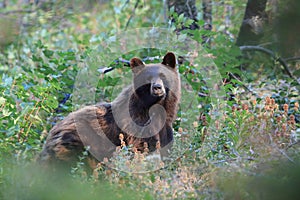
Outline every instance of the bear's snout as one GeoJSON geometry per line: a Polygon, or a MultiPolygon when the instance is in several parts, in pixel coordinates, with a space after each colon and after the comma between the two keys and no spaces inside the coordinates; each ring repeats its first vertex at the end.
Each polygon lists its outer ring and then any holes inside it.
{"type": "Polygon", "coordinates": [[[151,94],[155,96],[161,97],[161,96],[165,95],[165,90],[163,81],[159,78],[153,78],[151,82],[151,94]]]}
{"type": "Polygon", "coordinates": [[[153,90],[158,91],[160,91],[162,89],[162,85],[160,84],[154,84],[153,86],[153,90]]]}
{"type": "Polygon", "coordinates": [[[162,84],[156,83],[154,84],[152,84],[151,91],[152,94],[156,96],[163,96],[165,93],[165,91],[162,84]]]}

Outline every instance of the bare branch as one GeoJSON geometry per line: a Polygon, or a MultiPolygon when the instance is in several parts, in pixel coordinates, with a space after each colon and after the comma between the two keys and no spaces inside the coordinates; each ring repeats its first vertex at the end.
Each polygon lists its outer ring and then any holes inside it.
{"type": "MultiPolygon", "coordinates": [[[[103,66],[99,67],[97,71],[101,73],[102,74],[103,74],[107,73],[115,69],[114,67],[110,67],[103,66]]],[[[118,58],[120,59],[114,60],[115,65],[116,64],[120,64],[121,63],[125,65],[126,66],[130,66],[130,61],[122,58],[118,58]]],[[[160,58],[160,56],[156,56],[152,57],[147,57],[142,59],[143,62],[148,61],[159,60],[160,58]]]]}
{"type": "Polygon", "coordinates": [[[122,7],[121,10],[123,10],[127,4],[128,4],[130,0],[126,0],[126,1],[122,7]]]}
{"type": "Polygon", "coordinates": [[[253,95],[258,98],[258,96],[255,92],[250,89],[244,84],[243,83],[238,77],[233,74],[234,73],[229,72],[229,75],[238,81],[239,81],[239,83],[242,87],[253,95]]]}
{"type": "Polygon", "coordinates": [[[19,10],[12,10],[4,12],[1,12],[0,15],[6,15],[20,13],[31,13],[36,11],[36,9],[32,9],[34,10],[30,9],[24,10],[25,9],[21,9],[19,10]]]}
{"type": "Polygon", "coordinates": [[[189,0],[187,0],[186,3],[186,5],[188,9],[189,14],[192,18],[193,15],[192,10],[189,4],[189,0]]]}
{"type": "Polygon", "coordinates": [[[167,22],[168,22],[167,11],[168,8],[166,7],[168,7],[167,2],[167,0],[163,0],[163,11],[164,21],[167,22]]]}
{"type": "Polygon", "coordinates": [[[125,31],[126,31],[132,19],[135,14],[135,11],[138,6],[138,5],[140,1],[141,0],[137,0],[134,7],[132,11],[132,13],[129,18],[127,22],[125,27],[125,31]]]}
{"type": "Polygon", "coordinates": [[[299,81],[293,76],[288,67],[288,65],[284,59],[277,56],[276,56],[274,52],[268,49],[258,46],[241,46],[239,47],[241,51],[260,51],[271,56],[274,60],[279,62],[284,68],[284,71],[293,79],[297,82],[299,81]]]}
{"type": "Polygon", "coordinates": [[[292,57],[288,58],[285,58],[286,63],[287,62],[300,60],[300,57],[292,57]]]}
{"type": "Polygon", "coordinates": [[[286,150],[296,145],[300,144],[300,141],[299,140],[295,142],[288,145],[285,149],[286,150]]]}
{"type": "Polygon", "coordinates": [[[281,154],[287,158],[290,162],[295,163],[295,161],[291,158],[282,150],[278,148],[276,148],[281,154]]]}

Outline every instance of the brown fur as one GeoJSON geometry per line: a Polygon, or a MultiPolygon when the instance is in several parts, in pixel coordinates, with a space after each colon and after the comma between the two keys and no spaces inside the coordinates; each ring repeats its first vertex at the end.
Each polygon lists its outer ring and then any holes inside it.
{"type": "MultiPolygon", "coordinates": [[[[145,103],[144,96],[139,95],[134,86],[134,79],[133,84],[124,89],[120,95],[111,103],[100,103],[92,106],[88,106],[71,113],[63,120],[55,125],[50,131],[39,159],[42,162],[46,163],[46,165],[54,163],[67,163],[71,164],[75,162],[80,154],[84,149],[84,145],[90,146],[90,151],[93,156],[101,161],[104,157],[110,157],[115,150],[115,146],[120,146],[119,134],[122,133],[124,136],[124,140],[127,145],[132,145],[143,152],[144,142],[148,143],[148,149],[153,152],[158,141],[163,149],[168,149],[173,140],[172,123],[176,117],[180,94],[180,81],[175,66],[176,61],[173,53],[168,53],[164,58],[162,64],[156,64],[144,65],[141,60],[134,58],[131,61],[131,66],[135,77],[142,73],[151,73],[151,75],[159,78],[158,70],[161,68],[166,68],[174,74],[167,74],[167,76],[172,76],[176,77],[172,83],[172,90],[167,91],[164,97],[155,99],[154,104],[159,104],[166,110],[166,120],[161,129],[156,131],[156,127],[150,127],[156,134],[150,137],[142,138],[138,138],[130,132],[131,128],[130,124],[131,120],[143,126],[149,121],[149,106],[145,106],[145,103]],[[129,110],[132,119],[123,116],[123,112],[119,113],[121,122],[126,125],[120,128],[116,122],[113,115],[112,107],[126,104],[129,101],[129,110]],[[136,71],[141,64],[148,69],[144,72],[136,71]]],[[[147,98],[152,96],[146,91],[142,91],[142,95],[147,94],[147,98]]],[[[168,154],[166,150],[161,154],[168,154]]],[[[151,92],[154,91],[151,84],[151,92]]],[[[157,90],[160,92],[164,90],[157,90]]]]}

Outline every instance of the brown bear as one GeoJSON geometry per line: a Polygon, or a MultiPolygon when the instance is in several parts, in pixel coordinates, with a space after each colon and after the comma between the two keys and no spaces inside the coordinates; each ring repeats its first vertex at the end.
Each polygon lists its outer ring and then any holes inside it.
{"type": "Polygon", "coordinates": [[[170,52],[164,56],[162,63],[154,64],[144,64],[139,58],[132,58],[129,63],[133,73],[132,84],[122,91],[112,103],[100,103],[92,106],[88,106],[71,113],[51,129],[44,145],[43,150],[39,157],[39,161],[50,165],[52,163],[74,163],[87,145],[89,147],[89,151],[93,157],[100,161],[105,157],[111,157],[117,146],[121,145],[120,135],[122,132],[122,139],[127,145],[131,145],[141,151],[146,145],[150,152],[154,151],[159,143],[162,157],[167,155],[173,140],[173,135],[172,124],[177,115],[177,111],[181,92],[179,75],[176,69],[176,59],[174,54],[170,52]]]}

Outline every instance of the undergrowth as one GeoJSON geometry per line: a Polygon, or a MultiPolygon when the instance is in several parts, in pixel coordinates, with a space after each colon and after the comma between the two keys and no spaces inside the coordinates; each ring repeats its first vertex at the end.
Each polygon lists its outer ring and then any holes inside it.
{"type": "MultiPolygon", "coordinates": [[[[299,164],[299,159],[295,153],[299,151],[299,126],[296,122],[294,116],[299,114],[299,105],[296,101],[292,106],[276,104],[274,99],[268,97],[260,102],[254,100],[248,103],[237,104],[225,112],[223,125],[216,132],[221,136],[212,143],[208,126],[203,136],[196,133],[198,129],[206,127],[194,121],[193,125],[196,129],[188,133],[193,136],[193,142],[198,142],[201,136],[202,145],[193,147],[185,152],[176,152],[176,147],[171,154],[181,155],[171,162],[160,159],[158,152],[160,147],[152,154],[146,151],[142,153],[122,142],[124,137],[120,134],[122,146],[118,147],[114,156],[110,159],[105,158],[102,162],[99,162],[93,174],[89,176],[87,173],[80,173],[79,177],[83,177],[93,183],[104,180],[115,186],[129,188],[136,191],[143,191],[155,199],[185,199],[204,198],[217,199],[226,197],[248,199],[256,199],[258,194],[267,197],[272,196],[267,184],[269,173],[275,173],[283,167],[282,162],[286,165],[285,171],[291,168],[298,177],[300,172],[294,166],[299,164]],[[263,181],[262,186],[266,189],[258,188],[253,189],[251,184],[255,184],[258,180],[263,181]],[[269,171],[261,177],[262,171],[269,171]],[[208,139],[211,144],[205,144],[208,139]],[[208,145],[212,149],[206,149],[208,145]]],[[[284,188],[288,188],[289,182],[283,182],[284,173],[273,182],[274,186],[280,185],[284,188]]],[[[287,176],[287,180],[295,180],[294,177],[287,176]]]]}
{"type": "MultiPolygon", "coordinates": [[[[105,159],[99,163],[92,174],[86,171],[85,158],[89,155],[85,151],[77,164],[66,174],[49,174],[36,166],[35,158],[40,151],[48,131],[56,122],[61,120],[73,110],[72,97],[76,75],[93,59],[92,52],[106,52],[100,44],[114,40],[115,33],[124,29],[128,16],[134,7],[134,4],[124,4],[119,1],[112,1],[100,8],[95,8],[89,11],[60,7],[42,10],[18,16],[25,24],[16,36],[10,37],[0,51],[0,199],[163,199],[255,199],[259,198],[270,199],[295,197],[298,190],[292,185],[299,185],[299,136],[300,132],[299,85],[283,75],[278,79],[278,63],[265,62],[265,58],[256,62],[254,55],[245,62],[239,49],[231,38],[221,31],[184,31],[179,37],[192,37],[196,42],[202,43],[202,34],[212,37],[210,47],[205,49],[207,53],[205,59],[212,59],[217,65],[224,82],[223,87],[227,95],[221,110],[213,111],[216,106],[210,98],[211,90],[205,83],[205,78],[198,69],[199,64],[184,60],[179,67],[179,72],[189,85],[182,89],[187,91],[192,90],[197,104],[191,114],[181,110],[174,125],[174,143],[169,159],[161,160],[159,153],[138,152],[130,146],[122,145],[111,159],[105,159]],[[233,78],[229,73],[237,75],[241,80],[233,78]],[[264,71],[273,73],[261,76],[264,71]],[[240,71],[239,66],[249,70],[240,71]],[[197,118],[187,119],[196,114],[197,118]]],[[[124,63],[107,63],[107,66],[96,65],[91,67],[111,67],[117,69],[104,75],[99,72],[99,83],[96,89],[97,101],[112,101],[113,88],[117,88],[123,72],[129,70],[124,63]]],[[[162,22],[162,17],[156,17],[164,12],[159,1],[145,1],[147,6],[138,7],[139,17],[132,17],[131,28],[146,26],[162,26],[172,31],[179,25],[162,22]]],[[[144,49],[118,56],[127,61],[135,55],[142,58],[162,55],[166,50],[144,49]]],[[[190,21],[174,13],[170,13],[181,25],[188,26],[190,21]]],[[[229,30],[237,34],[239,17],[235,17],[229,30]]],[[[215,17],[216,26],[223,27],[223,20],[215,17]]],[[[217,8],[215,15],[223,15],[223,10],[217,8]]],[[[200,27],[204,24],[204,20],[199,20],[200,27]]],[[[244,13],[236,10],[238,16],[244,13]]],[[[12,32],[5,29],[5,34],[12,32]]]]}

